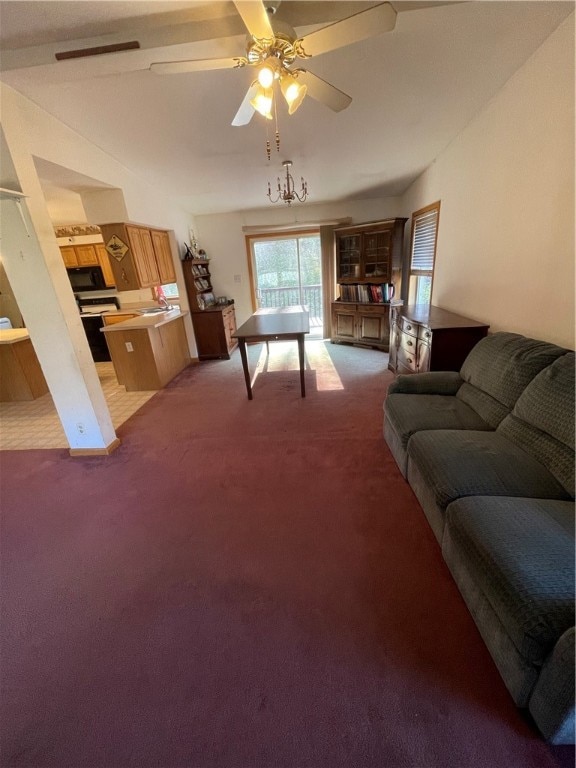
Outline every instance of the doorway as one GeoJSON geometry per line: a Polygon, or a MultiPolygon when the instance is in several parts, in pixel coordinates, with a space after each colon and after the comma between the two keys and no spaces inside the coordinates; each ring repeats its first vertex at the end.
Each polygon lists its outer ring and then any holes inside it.
{"type": "Polygon", "coordinates": [[[323,338],[322,279],[320,235],[318,230],[304,232],[268,235],[249,236],[251,277],[255,309],[296,305],[307,305],[310,316],[310,336],[323,338]]]}

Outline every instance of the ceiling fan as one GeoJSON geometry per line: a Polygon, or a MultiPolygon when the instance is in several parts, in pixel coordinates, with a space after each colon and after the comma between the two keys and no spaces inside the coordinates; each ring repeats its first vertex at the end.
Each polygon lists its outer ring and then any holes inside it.
{"type": "Polygon", "coordinates": [[[395,29],[396,12],[390,4],[385,2],[319,29],[299,39],[292,26],[274,17],[281,0],[234,0],[234,4],[248,31],[246,56],[152,63],[150,69],[157,74],[168,74],[234,68],[253,67],[257,73],[244,98],[232,122],[233,126],[248,125],[255,111],[272,120],[274,88],[277,84],[288,106],[289,114],[293,114],[300,105],[307,94],[336,112],[343,110],[352,102],[351,97],[313,73],[295,65],[297,59],[307,59],[395,29]]]}

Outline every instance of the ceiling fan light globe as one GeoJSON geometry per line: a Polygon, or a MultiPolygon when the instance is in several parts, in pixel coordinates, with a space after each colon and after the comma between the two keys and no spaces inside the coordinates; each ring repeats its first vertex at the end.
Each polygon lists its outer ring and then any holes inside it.
{"type": "Polygon", "coordinates": [[[263,88],[267,89],[271,87],[274,80],[275,76],[274,70],[270,67],[265,65],[259,70],[258,77],[258,81],[263,88]]]}
{"type": "Polygon", "coordinates": [[[268,119],[272,119],[271,109],[272,105],[273,93],[271,88],[264,88],[259,85],[256,95],[250,102],[251,105],[255,110],[268,119]]]}
{"type": "Polygon", "coordinates": [[[305,97],[307,92],[307,86],[299,83],[293,76],[289,75],[283,77],[281,83],[281,89],[284,97],[288,105],[288,110],[290,115],[294,113],[301,104],[305,97]]]}

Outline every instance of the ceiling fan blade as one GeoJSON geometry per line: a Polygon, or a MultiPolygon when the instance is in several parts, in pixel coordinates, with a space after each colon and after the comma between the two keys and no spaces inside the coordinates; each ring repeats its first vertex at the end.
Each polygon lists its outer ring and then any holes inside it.
{"type": "Polygon", "coordinates": [[[241,126],[249,123],[255,111],[250,102],[256,95],[258,88],[258,83],[253,83],[248,90],[232,122],[232,126],[241,126]]]}
{"type": "Polygon", "coordinates": [[[307,95],[320,102],[336,112],[342,111],[351,104],[352,98],[329,83],[310,72],[300,69],[298,72],[298,82],[307,86],[307,95]]]}
{"type": "Polygon", "coordinates": [[[244,23],[250,34],[257,39],[274,38],[274,34],[268,14],[263,3],[259,0],[234,0],[234,4],[244,23]]]}
{"type": "Polygon", "coordinates": [[[152,63],[149,69],[157,74],[170,74],[201,71],[231,68],[241,66],[240,61],[240,57],[234,58],[228,57],[226,58],[220,58],[164,62],[152,63]]]}
{"type": "Polygon", "coordinates": [[[380,34],[394,29],[396,21],[396,12],[389,3],[383,3],[349,17],[311,33],[302,38],[301,44],[303,49],[308,56],[316,56],[327,52],[380,34]]]}

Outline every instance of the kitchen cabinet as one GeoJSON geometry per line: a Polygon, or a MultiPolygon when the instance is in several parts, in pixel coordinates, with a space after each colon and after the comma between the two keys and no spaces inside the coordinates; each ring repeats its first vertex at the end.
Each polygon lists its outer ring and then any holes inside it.
{"type": "Polygon", "coordinates": [[[47,393],[48,387],[30,339],[27,329],[9,329],[0,331],[0,402],[33,400],[47,393]]]}
{"type": "Polygon", "coordinates": [[[389,369],[396,373],[406,374],[445,370],[459,371],[466,357],[476,343],[488,333],[489,325],[471,319],[439,308],[426,305],[412,305],[407,307],[393,306],[391,310],[391,319],[389,369]]]}
{"type": "Polygon", "coordinates": [[[66,267],[71,268],[87,266],[99,266],[98,256],[94,245],[89,244],[87,245],[63,246],[60,250],[66,267]]]}
{"type": "Polygon", "coordinates": [[[157,390],[162,388],[187,366],[191,363],[183,319],[188,313],[174,310],[169,312],[151,316],[138,316],[109,325],[105,325],[103,330],[118,381],[129,391],[157,390]]]}
{"type": "Polygon", "coordinates": [[[175,282],[176,277],[172,253],[172,246],[170,240],[170,232],[162,230],[151,229],[152,242],[162,286],[163,285],[175,282]]]}
{"type": "Polygon", "coordinates": [[[110,263],[110,259],[103,244],[98,243],[94,245],[98,257],[98,261],[103,273],[106,287],[115,288],[115,280],[113,271],[110,263]]]}
{"type": "Polygon", "coordinates": [[[107,326],[117,324],[133,318],[138,316],[138,313],[120,312],[109,314],[103,316],[104,325],[107,326]]]}
{"type": "Polygon", "coordinates": [[[110,260],[103,243],[63,246],[60,247],[61,254],[66,268],[74,268],[86,266],[100,266],[103,274],[106,287],[115,288],[114,274],[110,264],[110,260]]]}
{"type": "Polygon", "coordinates": [[[117,291],[134,290],[175,282],[174,256],[176,249],[168,230],[162,230],[128,222],[99,225],[114,276],[117,291]]]}

